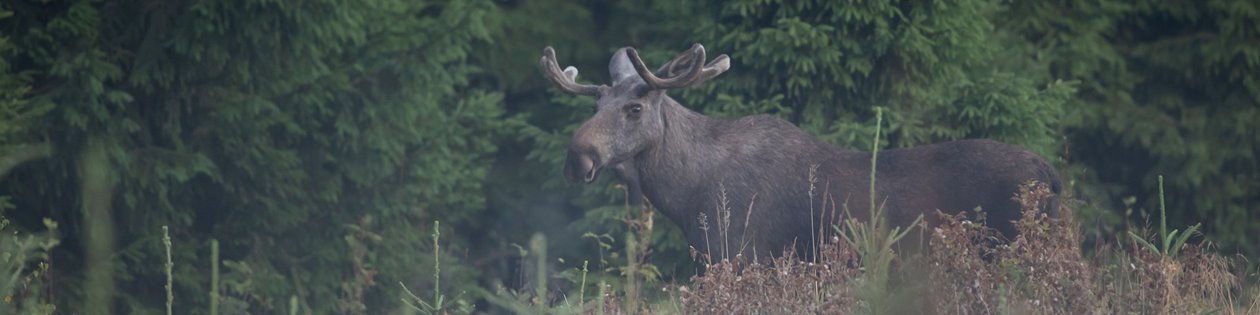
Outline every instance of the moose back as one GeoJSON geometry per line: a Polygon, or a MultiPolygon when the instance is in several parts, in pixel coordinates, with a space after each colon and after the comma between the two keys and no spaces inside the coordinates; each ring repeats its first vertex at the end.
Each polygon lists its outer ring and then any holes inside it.
{"type": "MultiPolygon", "coordinates": [[[[603,169],[610,168],[629,189],[632,203],[638,204],[644,198],[681,228],[691,246],[714,257],[731,257],[738,252],[762,257],[775,256],[791,245],[801,253],[844,214],[837,205],[848,205],[854,217],[865,221],[870,198],[871,153],[846,149],[818,140],[789,122],[767,114],[728,119],[711,118],[684,107],[665,93],[669,90],[694,85],[716,77],[730,68],[730,58],[723,54],[706,63],[705,48],[698,44],[651,72],[633,48],[619,48],[608,63],[612,81],[609,85],[580,84],[576,80],[578,72],[573,66],[561,70],[551,47],[545,48],[540,63],[546,76],[557,88],[569,94],[596,96],[594,115],[580,126],[570,141],[563,173],[569,180],[591,184],[603,169]]],[[[949,214],[980,208],[986,212],[988,225],[1010,238],[1015,232],[1012,222],[1021,212],[1013,198],[1018,186],[1032,180],[1047,184],[1056,196],[1062,187],[1056,170],[1042,157],[1021,148],[989,140],[963,140],[878,152],[875,191],[890,226],[907,226],[918,216],[938,209],[949,214]]],[[[1052,200],[1044,210],[1055,216],[1058,203],[1052,200]]]]}

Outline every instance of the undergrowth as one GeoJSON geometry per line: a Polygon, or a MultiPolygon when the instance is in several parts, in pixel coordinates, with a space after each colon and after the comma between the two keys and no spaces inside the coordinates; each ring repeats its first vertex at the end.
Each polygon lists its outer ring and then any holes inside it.
{"type": "MultiPolygon", "coordinates": [[[[1021,204],[1022,216],[1016,223],[1018,233],[1015,239],[1001,242],[1000,233],[962,214],[952,215],[936,212],[940,224],[928,230],[928,246],[923,253],[898,253],[888,263],[888,286],[875,298],[864,292],[871,270],[854,243],[842,240],[841,231],[826,237],[818,246],[816,259],[804,259],[788,248],[782,256],[758,263],[741,254],[723,260],[702,254],[695,256],[706,272],[680,284],[654,283],[641,278],[622,280],[617,287],[604,282],[595,285],[597,294],[587,299],[586,282],[577,286],[583,290],[578,296],[566,296],[566,292],[550,292],[546,303],[500,291],[492,301],[501,309],[516,313],[578,314],[696,314],[864,314],[887,313],[954,314],[1260,314],[1256,288],[1244,285],[1245,275],[1233,271],[1244,262],[1212,253],[1211,244],[1184,244],[1178,256],[1162,255],[1135,241],[1111,244],[1091,251],[1082,250],[1081,233],[1068,208],[1061,209],[1056,219],[1039,210],[1054,196],[1044,183],[1030,182],[1020,187],[1015,199],[1021,204]]],[[[627,260],[621,270],[623,276],[644,262],[641,257],[627,260]]]]}
{"type": "MultiPolygon", "coordinates": [[[[59,245],[59,241],[56,237],[58,224],[48,218],[43,221],[47,232],[37,234],[25,233],[14,230],[6,217],[0,215],[0,272],[3,272],[0,281],[0,314],[55,314],[57,307],[52,303],[50,295],[45,292],[49,286],[50,257],[48,253],[53,248],[59,245]]],[[[0,196],[0,213],[8,209],[7,201],[0,196]]]]}
{"type": "MultiPolygon", "coordinates": [[[[880,220],[839,222],[831,233],[820,233],[808,257],[799,257],[792,247],[773,259],[754,260],[741,253],[716,257],[704,252],[692,255],[705,272],[682,283],[664,283],[650,261],[654,212],[650,206],[627,207],[629,232],[621,240],[625,254],[599,258],[603,268],[592,270],[587,260],[577,269],[549,272],[546,239],[539,233],[521,250],[522,260],[532,262],[531,283],[519,288],[476,289],[472,292],[442,292],[442,251],[437,221],[433,225],[432,289],[401,286],[396,291],[406,306],[404,314],[516,313],[521,314],[1100,314],[1260,314],[1260,293],[1243,257],[1228,257],[1215,253],[1210,242],[1187,242],[1196,227],[1168,230],[1162,219],[1158,233],[1130,232],[1129,236],[1083,251],[1080,228],[1070,210],[1071,202],[1060,202],[1059,216],[1052,218],[1043,210],[1054,196],[1046,184],[1031,181],[1020,186],[1015,197],[1023,214],[1015,223],[1017,236],[1009,241],[985,224],[983,215],[932,213],[936,226],[886,227],[880,220]],[[926,238],[927,247],[898,253],[893,245],[917,227],[926,238]]],[[[47,236],[23,234],[7,229],[7,221],[0,217],[0,254],[6,278],[0,284],[0,314],[56,314],[56,309],[41,289],[49,287],[47,250],[56,245],[56,224],[47,220],[47,236]]],[[[244,312],[242,289],[219,281],[217,243],[212,241],[210,314],[244,312]],[[219,295],[226,286],[234,294],[219,295]]],[[[344,286],[342,314],[381,314],[362,303],[365,288],[372,285],[373,270],[365,265],[356,265],[356,281],[344,286]]],[[[364,260],[368,244],[377,236],[361,228],[346,237],[357,264],[364,260]]],[[[163,262],[167,268],[167,314],[180,299],[170,290],[170,258],[163,262]]],[[[295,294],[284,311],[295,315],[304,310],[295,294]]],[[[611,249],[612,236],[594,237],[600,248],[611,249]]],[[[221,261],[230,268],[245,268],[243,264],[221,261]]],[[[724,205],[717,215],[729,217],[729,207],[724,205]]],[[[872,204],[872,217],[879,218],[879,208],[872,204]]],[[[370,226],[370,218],[351,227],[370,226]]],[[[174,245],[164,238],[167,250],[174,245]]]]}
{"type": "MultiPolygon", "coordinates": [[[[1127,237],[1083,251],[1079,226],[1065,205],[1054,219],[1041,210],[1053,195],[1043,183],[1030,182],[1021,186],[1015,198],[1022,206],[1022,217],[1016,222],[1017,236],[1008,242],[1000,240],[1000,234],[968,216],[933,213],[939,224],[926,229],[927,245],[922,251],[894,252],[892,259],[863,259],[861,244],[844,240],[844,228],[819,238],[815,259],[800,257],[790,248],[774,259],[755,261],[742,254],[717,260],[703,252],[695,256],[706,272],[681,283],[663,283],[652,268],[649,259],[653,213],[650,207],[639,208],[623,241],[629,247],[608,269],[590,270],[587,262],[579,269],[556,272],[536,267],[533,283],[521,289],[499,287],[468,292],[442,292],[439,233],[432,232],[434,244],[433,288],[396,288],[412,312],[428,314],[509,313],[538,314],[848,314],[903,313],[926,314],[1260,314],[1260,301],[1253,274],[1247,275],[1245,258],[1218,255],[1210,242],[1188,242],[1153,250],[1145,244],[1160,241],[1173,233],[1154,235],[1146,243],[1127,237]],[[887,282],[881,291],[868,291],[871,271],[886,268],[887,282]],[[888,263],[881,268],[871,263],[888,263]]],[[[55,238],[8,233],[0,237],[7,275],[0,310],[6,314],[54,314],[54,309],[40,290],[49,284],[40,275],[47,267],[43,253],[56,244],[55,238]]],[[[548,260],[544,238],[533,239],[521,253],[540,267],[548,260]]],[[[353,302],[343,313],[381,313],[353,302]]],[[[295,298],[284,311],[294,314],[300,311],[295,298]]],[[[348,299],[362,299],[359,289],[350,287],[348,299]]],[[[884,237],[897,236],[892,229],[884,229],[884,237]]],[[[49,236],[57,227],[49,222],[49,236]]],[[[181,298],[168,296],[177,305],[181,298]]]]}
{"type": "MultiPolygon", "coordinates": [[[[1158,234],[1148,238],[1131,231],[1128,238],[1099,246],[1091,251],[1082,250],[1081,233],[1067,202],[1058,202],[1060,208],[1042,212],[1055,196],[1045,183],[1031,181],[1020,186],[1014,198],[1021,206],[1022,217],[1015,222],[1017,237],[1008,241],[984,223],[985,215],[931,213],[939,223],[929,228],[921,216],[909,227],[889,227],[884,220],[873,183],[878,146],[872,150],[870,221],[842,220],[830,234],[816,231],[808,257],[799,257],[791,247],[769,261],[748,258],[742,250],[732,253],[731,241],[741,248],[744,241],[727,239],[731,213],[723,189],[713,226],[703,212],[698,219],[708,248],[722,247],[719,251],[691,255],[706,271],[682,284],[663,283],[647,258],[652,240],[653,209],[625,207],[639,214],[625,221],[631,230],[622,240],[626,250],[621,266],[591,273],[586,266],[553,274],[540,267],[532,278],[537,286],[534,291],[500,288],[480,292],[493,306],[481,310],[547,314],[644,314],[648,313],[757,314],[1210,314],[1260,314],[1260,301],[1255,287],[1247,285],[1244,259],[1228,259],[1212,252],[1210,243],[1188,243],[1198,226],[1167,231],[1161,190],[1161,220],[1158,234]],[[896,246],[916,227],[928,246],[897,253],[896,246]],[[546,283],[549,278],[569,282],[570,290],[549,290],[546,283]],[[720,239],[708,240],[708,228],[715,228],[720,239]],[[595,294],[586,299],[589,286],[595,294]],[[1060,214],[1052,219],[1047,213],[1060,214]]],[[[524,255],[536,259],[536,267],[545,265],[547,251],[541,241],[533,240],[524,255]]],[[[601,266],[613,237],[604,234],[594,238],[601,247],[601,266]]],[[[845,203],[845,218],[854,218],[845,203]]],[[[815,192],[811,175],[811,202],[815,192]]],[[[434,293],[436,302],[442,300],[440,293],[434,293]]],[[[421,300],[407,292],[411,300],[421,300]]]]}
{"type": "MultiPolygon", "coordinates": [[[[1020,186],[1013,199],[1020,204],[1022,216],[1015,224],[1018,233],[1014,240],[1007,240],[983,222],[985,215],[931,213],[939,223],[929,228],[921,216],[909,227],[887,227],[874,187],[875,162],[878,149],[873,147],[869,218],[866,222],[854,220],[845,203],[845,220],[838,222],[831,234],[816,231],[808,257],[798,257],[792,247],[767,262],[750,259],[739,250],[732,255],[730,241],[741,245],[745,240],[727,240],[731,213],[723,189],[713,226],[703,212],[698,219],[708,248],[721,247],[720,251],[691,255],[706,271],[684,284],[668,284],[651,281],[657,279],[645,257],[650,248],[653,211],[648,207],[640,208],[640,215],[626,222],[632,232],[625,236],[626,252],[624,266],[608,270],[621,276],[617,286],[600,280],[594,300],[585,299],[588,273],[584,263],[576,301],[562,292],[544,292],[542,287],[530,295],[503,289],[485,297],[500,308],[516,313],[609,314],[670,313],[735,314],[1171,314],[1207,313],[1224,314],[1260,314],[1256,288],[1246,285],[1245,262],[1212,253],[1210,243],[1194,244],[1186,242],[1199,226],[1169,232],[1163,217],[1163,196],[1161,192],[1161,220],[1158,235],[1148,238],[1131,231],[1128,238],[1087,251],[1082,250],[1081,233],[1069,206],[1073,202],[1058,202],[1060,208],[1043,211],[1056,195],[1043,183],[1031,181],[1020,186]],[[928,245],[908,252],[896,252],[895,247],[916,227],[928,245]],[[708,228],[716,228],[720,239],[708,240],[708,228]],[[1053,219],[1047,213],[1060,214],[1053,219]]],[[[544,281],[551,277],[541,268],[535,278],[544,281]]],[[[815,189],[812,176],[809,189],[812,202],[815,189]]],[[[595,238],[602,246],[610,236],[595,238]]],[[[531,251],[545,253],[545,248],[531,247],[531,251]]]]}

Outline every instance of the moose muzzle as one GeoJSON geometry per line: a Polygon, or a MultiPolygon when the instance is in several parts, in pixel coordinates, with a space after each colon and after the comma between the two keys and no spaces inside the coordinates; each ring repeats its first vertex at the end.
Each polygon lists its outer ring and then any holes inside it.
{"type": "Polygon", "coordinates": [[[564,168],[565,176],[574,182],[588,184],[594,181],[597,177],[598,173],[603,166],[595,154],[583,153],[576,150],[569,150],[564,168]]]}
{"type": "Polygon", "coordinates": [[[607,128],[606,120],[597,115],[578,128],[569,143],[566,161],[564,168],[564,174],[573,182],[588,184],[596,179],[601,169],[607,165],[613,158],[610,138],[606,133],[607,128]]]}

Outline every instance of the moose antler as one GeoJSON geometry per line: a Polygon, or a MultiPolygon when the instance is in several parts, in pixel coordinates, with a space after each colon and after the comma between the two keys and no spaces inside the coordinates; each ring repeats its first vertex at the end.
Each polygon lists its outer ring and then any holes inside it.
{"type": "Polygon", "coordinates": [[[594,96],[598,95],[599,86],[575,83],[578,71],[575,67],[570,66],[561,71],[556,60],[554,49],[548,45],[544,50],[544,55],[540,60],[540,64],[544,69],[545,74],[557,87],[566,92],[572,94],[594,96]]]}
{"type": "MultiPolygon", "coordinates": [[[[682,54],[690,54],[688,69],[676,76],[665,79],[659,78],[648,69],[635,49],[631,48],[627,50],[627,54],[636,71],[649,86],[655,89],[669,89],[685,87],[699,83],[712,78],[729,69],[729,57],[724,54],[720,55],[708,64],[703,64],[706,58],[703,46],[697,43],[690,50],[682,54]]],[[[681,54],[670,63],[683,62],[681,54]]],[[[673,63],[668,72],[673,72],[673,63]]]]}

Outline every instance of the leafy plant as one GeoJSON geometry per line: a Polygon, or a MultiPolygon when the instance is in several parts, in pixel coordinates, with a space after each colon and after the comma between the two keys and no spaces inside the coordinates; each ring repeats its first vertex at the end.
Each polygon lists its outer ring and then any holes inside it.
{"type": "MultiPolygon", "coordinates": [[[[40,281],[42,276],[49,272],[49,251],[58,245],[59,241],[56,237],[58,226],[56,222],[46,219],[42,222],[47,230],[42,236],[16,232],[7,217],[0,215],[0,300],[0,314],[29,314],[52,315],[56,310],[55,305],[48,303],[47,298],[43,293],[42,288],[50,283],[40,281]]],[[[7,203],[7,198],[0,196],[0,212],[4,212],[12,206],[7,203]]]]}
{"type": "Polygon", "coordinates": [[[869,219],[865,222],[860,222],[849,213],[849,206],[845,204],[846,217],[843,230],[839,226],[833,227],[846,242],[858,252],[861,264],[865,272],[859,296],[867,301],[873,312],[879,314],[888,313],[893,301],[887,299],[892,296],[887,288],[892,259],[896,256],[892,248],[924,219],[921,213],[908,227],[893,227],[890,231],[883,215],[883,204],[877,206],[877,197],[875,188],[876,178],[876,165],[882,118],[882,108],[876,108],[876,126],[871,155],[870,196],[869,219]]]}
{"type": "Polygon", "coordinates": [[[1157,255],[1169,258],[1176,258],[1181,249],[1185,246],[1186,241],[1200,228],[1201,223],[1197,223],[1182,231],[1175,229],[1171,232],[1167,231],[1167,223],[1163,179],[1163,175],[1158,176],[1159,187],[1160,229],[1155,243],[1150,242],[1145,238],[1131,231],[1127,232],[1131,239],[1138,243],[1144,248],[1157,255]]]}
{"type": "MultiPolygon", "coordinates": [[[[432,301],[428,301],[416,295],[401,282],[399,283],[406,295],[402,300],[404,304],[410,307],[414,310],[430,315],[447,313],[452,305],[467,305],[460,298],[464,294],[462,293],[454,300],[448,301],[442,292],[440,284],[441,283],[440,244],[440,221],[434,221],[432,237],[434,266],[433,275],[433,297],[432,301]]],[[[466,308],[462,313],[470,313],[466,308]]]]}

